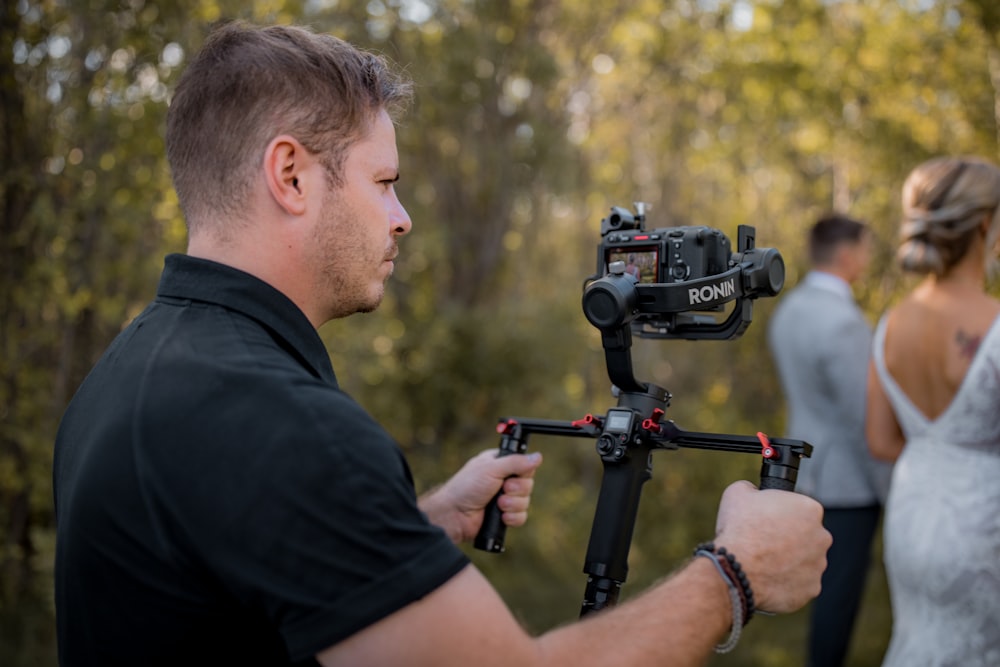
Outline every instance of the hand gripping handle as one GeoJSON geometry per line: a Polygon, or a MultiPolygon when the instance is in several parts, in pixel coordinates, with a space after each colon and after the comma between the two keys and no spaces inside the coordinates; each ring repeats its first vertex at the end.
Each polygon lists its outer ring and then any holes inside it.
{"type": "MultiPolygon", "coordinates": [[[[506,532],[506,526],[503,522],[502,512],[496,503],[503,492],[502,487],[488,503],[485,508],[483,521],[474,541],[474,547],[484,551],[496,553],[503,552],[506,532]]],[[[501,423],[498,428],[502,435],[497,458],[517,453],[524,453],[527,444],[510,433],[513,425],[501,423]]]]}

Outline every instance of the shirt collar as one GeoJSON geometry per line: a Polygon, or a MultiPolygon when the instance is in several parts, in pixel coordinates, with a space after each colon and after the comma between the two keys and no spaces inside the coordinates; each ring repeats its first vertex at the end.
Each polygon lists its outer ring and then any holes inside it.
{"type": "Polygon", "coordinates": [[[164,270],[159,283],[157,296],[186,299],[215,304],[242,313],[258,322],[284,341],[300,360],[316,375],[334,384],[336,379],[328,353],[320,337],[303,312],[285,295],[267,283],[250,274],[224,264],[180,254],[166,255],[164,270]]]}
{"type": "Polygon", "coordinates": [[[846,297],[853,299],[853,295],[850,284],[842,278],[833,274],[827,272],[816,270],[812,270],[805,276],[804,283],[818,288],[827,290],[846,297]]]}

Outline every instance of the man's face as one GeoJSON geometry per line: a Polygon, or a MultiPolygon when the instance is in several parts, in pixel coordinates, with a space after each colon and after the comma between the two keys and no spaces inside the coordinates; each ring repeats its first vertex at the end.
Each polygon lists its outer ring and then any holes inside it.
{"type": "Polygon", "coordinates": [[[306,256],[307,267],[314,277],[316,293],[325,307],[327,320],[342,317],[358,312],[370,312],[380,304],[384,294],[384,286],[393,270],[393,259],[398,253],[397,238],[411,230],[411,220],[396,196],[393,184],[398,178],[398,159],[393,122],[383,110],[374,119],[369,134],[350,148],[342,169],[342,184],[329,190],[324,198],[321,213],[313,231],[313,237],[306,256]]]}

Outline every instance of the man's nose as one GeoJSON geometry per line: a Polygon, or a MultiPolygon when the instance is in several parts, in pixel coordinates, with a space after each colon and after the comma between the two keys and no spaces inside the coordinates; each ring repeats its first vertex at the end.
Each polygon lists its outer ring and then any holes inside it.
{"type": "Polygon", "coordinates": [[[412,222],[407,212],[399,200],[395,197],[393,210],[390,213],[390,220],[392,224],[392,230],[394,235],[405,235],[412,229],[412,222]]]}

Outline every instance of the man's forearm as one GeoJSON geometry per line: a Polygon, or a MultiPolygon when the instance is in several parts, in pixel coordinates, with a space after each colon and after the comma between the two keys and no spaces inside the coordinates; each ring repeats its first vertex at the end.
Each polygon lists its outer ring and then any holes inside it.
{"type": "MultiPolygon", "coordinates": [[[[658,664],[682,667],[704,664],[716,644],[722,641],[731,626],[732,612],[727,585],[711,562],[704,558],[696,558],[681,571],[626,603],[593,616],[601,625],[600,633],[591,633],[590,622],[570,625],[550,632],[537,640],[543,654],[554,661],[550,664],[563,664],[557,661],[573,655],[576,664],[588,664],[583,656],[604,655],[609,637],[631,637],[629,641],[622,641],[615,654],[621,658],[621,664],[658,664]],[[665,635],[672,637],[667,646],[662,639],[665,635]],[[589,643],[598,643],[591,648],[586,648],[589,643]]],[[[461,535],[451,501],[441,494],[441,486],[420,495],[418,505],[432,523],[439,526],[458,544],[461,535]]]]}

